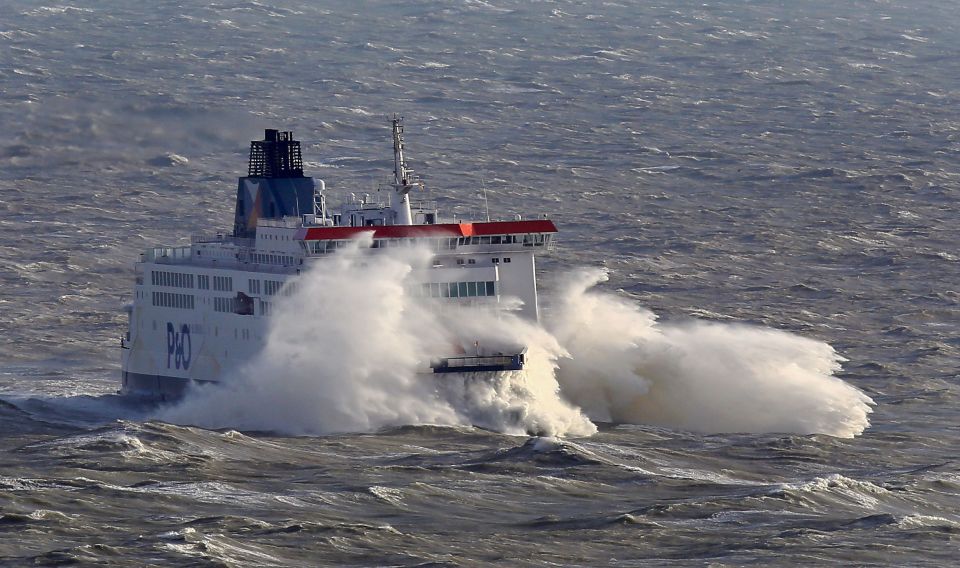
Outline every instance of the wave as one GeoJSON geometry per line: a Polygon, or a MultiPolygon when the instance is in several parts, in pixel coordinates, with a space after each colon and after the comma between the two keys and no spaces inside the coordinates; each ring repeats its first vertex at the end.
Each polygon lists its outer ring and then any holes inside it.
{"type": "Polygon", "coordinates": [[[704,432],[775,432],[853,437],[868,427],[872,400],[858,389],[834,376],[842,360],[828,344],[775,330],[695,321],[661,325],[653,314],[620,297],[595,290],[607,275],[600,270],[578,270],[568,275],[553,300],[552,316],[539,326],[510,312],[468,307],[440,309],[406,293],[407,286],[432,263],[429,251],[414,249],[383,250],[373,264],[359,250],[370,243],[360,240],[299,278],[295,292],[277,302],[264,350],[249,363],[235,370],[220,384],[196,388],[182,403],[162,409],[158,417],[176,423],[300,434],[375,431],[404,425],[477,426],[511,435],[588,436],[598,431],[594,421],[655,425],[704,432]],[[498,350],[510,345],[526,345],[528,363],[524,371],[473,375],[433,375],[422,363],[456,346],[469,349],[475,344],[498,350]]]}
{"type": "Polygon", "coordinates": [[[708,433],[760,433],[827,434],[840,437],[854,437],[868,427],[873,401],[860,390],[834,376],[843,359],[826,343],[771,329],[728,323],[711,323],[694,320],[660,325],[653,314],[622,298],[595,291],[596,285],[608,278],[602,270],[581,270],[569,276],[559,292],[559,307],[549,325],[560,344],[567,348],[569,354],[559,362],[558,379],[565,397],[584,409],[593,420],[657,425],[708,433]]]}
{"type": "Polygon", "coordinates": [[[249,364],[235,371],[223,384],[195,389],[183,403],[163,410],[159,418],[179,423],[302,434],[371,431],[408,424],[479,426],[506,433],[526,436],[528,432],[551,434],[590,435],[597,428],[577,409],[562,399],[552,368],[562,349],[546,331],[510,313],[500,314],[475,308],[454,312],[432,310],[419,299],[405,293],[415,271],[429,269],[431,254],[414,248],[381,254],[376,264],[367,264],[358,249],[366,244],[360,241],[299,279],[296,293],[278,302],[263,352],[249,364]],[[471,346],[476,342],[493,349],[507,345],[527,345],[531,371],[473,378],[455,374],[434,375],[422,365],[438,353],[449,352],[452,346],[471,346]]]}
{"type": "Polygon", "coordinates": [[[811,507],[822,501],[840,502],[866,509],[874,509],[891,496],[890,491],[869,481],[862,481],[844,476],[840,474],[832,474],[806,481],[782,484],[771,490],[767,495],[811,507]]]}

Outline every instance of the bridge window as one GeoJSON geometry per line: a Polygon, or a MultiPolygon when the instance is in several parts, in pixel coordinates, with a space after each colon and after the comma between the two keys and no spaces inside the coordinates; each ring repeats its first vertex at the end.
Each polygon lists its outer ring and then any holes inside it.
{"type": "Polygon", "coordinates": [[[417,287],[408,288],[410,294],[421,297],[449,298],[491,297],[496,295],[496,285],[495,281],[473,281],[469,282],[453,282],[425,283],[417,287]]]}

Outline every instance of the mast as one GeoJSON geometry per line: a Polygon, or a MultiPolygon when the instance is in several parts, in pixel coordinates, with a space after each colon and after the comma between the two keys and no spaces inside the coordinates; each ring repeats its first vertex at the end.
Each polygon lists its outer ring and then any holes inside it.
{"type": "Polygon", "coordinates": [[[395,167],[394,172],[395,176],[393,185],[395,194],[395,198],[391,200],[391,206],[395,213],[395,225],[412,225],[412,217],[408,192],[418,183],[413,177],[413,170],[407,168],[403,153],[403,132],[402,117],[394,116],[392,123],[395,167]]]}

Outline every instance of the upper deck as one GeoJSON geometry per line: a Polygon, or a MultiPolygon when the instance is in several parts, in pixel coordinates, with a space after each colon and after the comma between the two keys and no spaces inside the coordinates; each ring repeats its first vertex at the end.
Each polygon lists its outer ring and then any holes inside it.
{"type": "Polygon", "coordinates": [[[354,238],[366,232],[372,232],[375,239],[419,238],[432,237],[486,237],[516,235],[543,235],[557,233],[557,228],[551,220],[508,221],[468,222],[422,225],[390,225],[355,227],[322,226],[316,227],[302,227],[297,233],[297,239],[306,241],[319,240],[340,240],[354,238]]]}
{"type": "Polygon", "coordinates": [[[237,193],[234,229],[231,233],[193,237],[188,247],[156,247],[148,250],[140,257],[142,262],[269,272],[292,272],[300,269],[308,258],[325,255],[345,247],[362,236],[370,236],[370,250],[404,246],[422,246],[442,255],[460,255],[509,252],[532,252],[552,248],[557,228],[549,219],[481,221],[442,222],[434,202],[411,199],[411,191],[423,188],[423,183],[406,164],[403,152],[403,130],[400,118],[393,118],[394,164],[393,180],[373,199],[366,193],[359,200],[355,194],[336,213],[327,207],[324,181],[304,176],[299,142],[288,132],[266,130],[264,140],[252,142],[247,176],[240,178],[237,193]]]}
{"type": "MultiPolygon", "coordinates": [[[[176,247],[153,247],[144,253],[142,261],[163,264],[189,264],[202,266],[239,267],[252,264],[272,266],[272,270],[299,265],[302,258],[335,252],[366,233],[372,237],[370,248],[377,249],[405,246],[423,246],[435,252],[447,254],[489,252],[517,252],[527,250],[549,250],[553,248],[556,229],[553,221],[542,219],[522,221],[500,221],[427,225],[400,225],[353,227],[286,225],[274,222],[269,224],[272,231],[263,231],[258,238],[241,238],[220,234],[209,236],[194,236],[191,245],[176,247]]],[[[262,270],[251,265],[250,269],[262,270]]]]}

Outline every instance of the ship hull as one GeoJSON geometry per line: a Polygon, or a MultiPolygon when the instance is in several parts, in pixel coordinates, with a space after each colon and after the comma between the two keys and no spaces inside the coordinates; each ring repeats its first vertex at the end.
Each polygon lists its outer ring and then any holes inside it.
{"type": "Polygon", "coordinates": [[[176,401],[182,399],[190,387],[195,383],[209,382],[172,376],[154,375],[124,371],[122,375],[122,386],[119,394],[133,397],[159,401],[176,401]]]}

